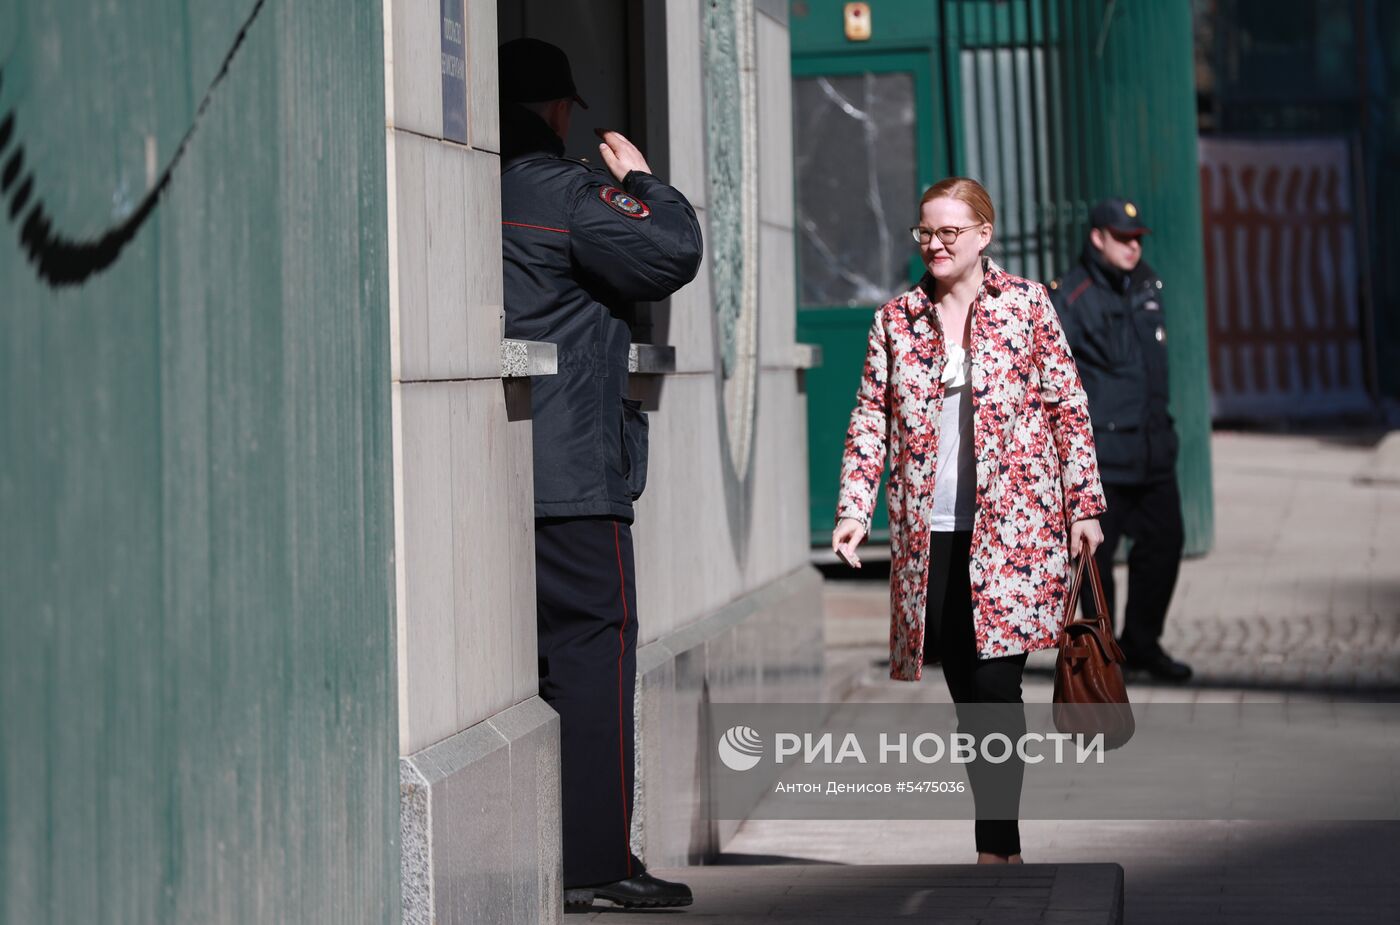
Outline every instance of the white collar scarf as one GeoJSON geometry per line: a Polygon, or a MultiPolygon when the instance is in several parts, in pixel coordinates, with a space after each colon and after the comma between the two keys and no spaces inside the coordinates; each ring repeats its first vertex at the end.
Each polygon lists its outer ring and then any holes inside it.
{"type": "Polygon", "coordinates": [[[966,385],[970,370],[970,357],[962,346],[955,344],[947,343],[946,348],[947,356],[941,375],[941,381],[946,388],[956,388],[966,385]]]}

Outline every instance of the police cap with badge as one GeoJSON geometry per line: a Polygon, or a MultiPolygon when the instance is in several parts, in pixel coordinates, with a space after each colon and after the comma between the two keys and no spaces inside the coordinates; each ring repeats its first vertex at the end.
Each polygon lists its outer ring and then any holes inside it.
{"type": "Polygon", "coordinates": [[[1139,210],[1133,202],[1119,198],[1106,198],[1095,204],[1090,213],[1090,227],[1106,229],[1118,235],[1138,237],[1152,233],[1150,229],[1143,223],[1139,210]]]}

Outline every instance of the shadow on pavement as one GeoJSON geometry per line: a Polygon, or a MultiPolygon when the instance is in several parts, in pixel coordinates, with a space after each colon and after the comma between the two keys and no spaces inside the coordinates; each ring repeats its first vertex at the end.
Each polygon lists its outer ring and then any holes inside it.
{"type": "MultiPolygon", "coordinates": [[[[1400,880],[1395,877],[1395,859],[1400,850],[1400,822],[1343,821],[1327,822],[1231,822],[1190,840],[1191,848],[1174,856],[1122,860],[1125,871],[1125,920],[1136,925],[1215,925],[1219,923],[1276,923],[1280,925],[1344,922],[1369,923],[1400,922],[1400,880]]],[[[1152,840],[1151,823],[1142,823],[1143,840],[1152,840]]]]}
{"type": "Polygon", "coordinates": [[[744,866],[767,865],[814,865],[845,866],[836,862],[815,860],[807,858],[768,854],[737,854],[721,853],[712,860],[708,866],[744,866]]]}
{"type": "MultiPolygon", "coordinates": [[[[1213,672],[1198,667],[1197,675],[1184,684],[1152,681],[1145,672],[1129,671],[1125,675],[1130,700],[1135,690],[1150,689],[1168,691],[1240,691],[1319,696],[1342,701],[1368,703],[1400,703],[1400,685],[1385,683],[1372,685],[1321,678],[1297,682],[1213,672]]],[[[1053,666],[1027,664],[1024,673],[1026,677],[1053,680],[1054,673],[1053,666]]]]}

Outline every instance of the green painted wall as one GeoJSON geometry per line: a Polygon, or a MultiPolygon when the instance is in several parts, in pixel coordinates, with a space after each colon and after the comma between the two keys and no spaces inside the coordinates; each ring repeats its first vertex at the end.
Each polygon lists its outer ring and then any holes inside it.
{"type": "MultiPolygon", "coordinates": [[[[1073,203],[1090,203],[1105,195],[1125,195],[1137,203],[1153,229],[1143,256],[1163,277],[1171,382],[1171,407],[1181,442],[1178,466],[1188,553],[1204,553],[1213,546],[1213,486],[1211,470],[1208,355],[1203,244],[1197,142],[1191,5],[1177,0],[1106,4],[1092,0],[1061,0],[1051,12],[1064,38],[1061,101],[1050,117],[1064,128],[1064,194],[1073,203]]],[[[1087,231],[1087,215],[1076,214],[1069,240],[1080,240],[1087,231]]]]}
{"type": "Polygon", "coordinates": [[[130,217],[148,190],[148,145],[156,175],[173,154],[254,2],[136,0],[126,3],[0,0],[0,119],[13,115],[0,166],[22,146],[23,168],[6,187],[0,219],[0,903],[4,923],[391,922],[398,916],[398,801],[392,594],[392,519],[382,34],[380,5],[273,0],[262,7],[209,103],[159,204],[111,266],[76,286],[53,288],[38,277],[21,232],[39,196],[53,233],[89,239],[130,217]]]}

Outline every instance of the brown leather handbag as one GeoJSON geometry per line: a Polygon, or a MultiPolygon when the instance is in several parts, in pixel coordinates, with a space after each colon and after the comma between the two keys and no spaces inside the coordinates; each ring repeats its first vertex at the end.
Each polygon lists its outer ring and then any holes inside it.
{"type": "Polygon", "coordinates": [[[1124,656],[1115,639],[1098,568],[1092,555],[1081,553],[1074,572],[1059,635],[1054,684],[1052,717],[1059,732],[1089,736],[1103,733],[1106,748],[1113,749],[1125,744],[1136,730],[1121,667],[1124,656]],[[1086,571],[1089,577],[1096,617],[1090,620],[1076,618],[1078,601],[1086,571]]]}

